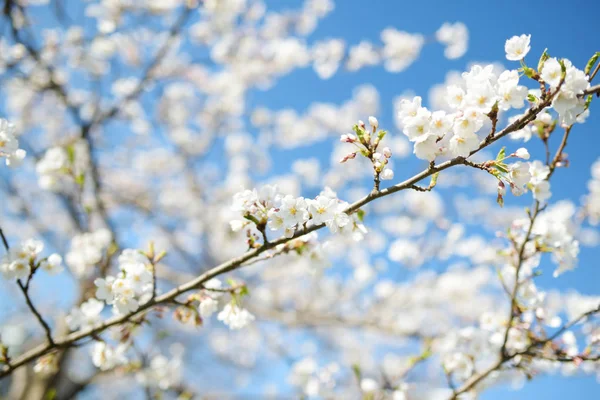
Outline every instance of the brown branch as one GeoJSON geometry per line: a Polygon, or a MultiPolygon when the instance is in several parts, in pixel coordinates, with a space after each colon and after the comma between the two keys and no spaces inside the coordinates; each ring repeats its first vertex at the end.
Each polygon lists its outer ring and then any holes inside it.
{"type": "MultiPolygon", "coordinates": [[[[600,94],[600,84],[597,85],[593,86],[592,86],[584,91],[583,94],[579,95],[581,97],[592,94],[600,94]]],[[[600,67],[600,64],[599,65],[600,67]]]]}
{"type": "MultiPolygon", "coordinates": [[[[506,348],[510,330],[512,327],[514,320],[518,315],[517,293],[520,285],[519,276],[524,259],[524,254],[525,246],[530,240],[534,223],[539,214],[544,209],[540,207],[540,202],[536,201],[533,213],[529,213],[530,219],[530,224],[525,237],[519,249],[518,258],[515,275],[515,284],[510,297],[510,313],[501,348],[498,362],[483,372],[472,377],[459,389],[454,391],[452,399],[456,399],[458,395],[466,392],[474,388],[480,381],[484,379],[491,373],[500,368],[503,364],[517,356],[526,354],[534,347],[548,343],[585,318],[600,311],[600,306],[583,314],[574,320],[565,325],[554,334],[545,340],[537,342],[529,346],[525,352],[519,352],[509,355],[506,348]]],[[[562,157],[572,126],[566,128],[560,144],[549,166],[550,170],[549,174],[546,180],[550,179],[562,157]]]]}
{"type": "Polygon", "coordinates": [[[508,321],[500,351],[502,358],[506,358],[507,356],[506,348],[510,331],[512,327],[514,319],[517,314],[515,311],[518,307],[517,302],[517,295],[519,287],[519,278],[522,265],[525,260],[524,256],[525,248],[531,237],[535,221],[541,209],[539,201],[536,201],[534,211],[530,216],[530,224],[524,239],[518,251],[518,259],[515,274],[515,283],[510,298],[510,313],[508,321]]]}
{"type": "MultiPolygon", "coordinates": [[[[568,323],[564,325],[552,335],[546,339],[531,343],[526,349],[520,352],[517,352],[511,355],[501,356],[498,361],[484,371],[474,375],[465,382],[459,389],[455,390],[453,396],[449,399],[453,400],[457,399],[459,395],[466,393],[474,388],[483,380],[491,374],[502,367],[505,363],[513,359],[518,356],[527,355],[532,355],[531,352],[534,348],[542,346],[552,341],[581,321],[591,316],[600,312],[600,306],[582,314],[568,323]]],[[[569,362],[570,360],[559,357],[553,361],[569,362]]],[[[600,356],[590,357],[591,362],[600,359],[600,356]]],[[[585,360],[585,357],[578,357],[582,360],[585,360]]]]}
{"type": "MultiPolygon", "coordinates": [[[[155,305],[172,302],[178,296],[189,291],[201,288],[203,283],[213,278],[242,267],[244,263],[281,244],[285,243],[309,233],[323,228],[326,224],[322,223],[309,226],[295,232],[291,238],[281,237],[249,251],[242,255],[216,266],[188,282],[175,288],[168,292],[141,305],[136,312],[113,317],[96,326],[75,332],[55,340],[54,345],[41,345],[34,348],[14,359],[12,364],[13,368],[5,368],[0,371],[0,378],[10,374],[11,370],[29,362],[36,358],[45,354],[57,347],[69,347],[79,340],[100,333],[113,326],[125,323],[144,314],[155,305]]],[[[427,177],[456,165],[463,165],[466,158],[458,157],[435,166],[431,166],[405,181],[368,195],[348,206],[344,211],[349,214],[354,213],[363,206],[375,200],[409,188],[427,177]]],[[[559,88],[555,92],[550,94],[536,106],[529,109],[521,118],[516,120],[490,139],[481,142],[477,149],[473,150],[470,155],[474,154],[512,132],[519,130],[535,119],[538,113],[551,103],[553,96],[558,92],[559,88]]]]}
{"type": "MultiPolygon", "coordinates": [[[[49,345],[55,345],[52,335],[50,327],[44,319],[41,314],[34,305],[29,295],[29,284],[34,273],[33,269],[24,285],[21,280],[17,278],[17,283],[19,287],[25,298],[26,303],[28,307],[35,316],[44,330],[48,341],[49,345]]],[[[10,251],[10,247],[2,229],[0,227],[0,235],[5,249],[7,253],[10,251]]]]}

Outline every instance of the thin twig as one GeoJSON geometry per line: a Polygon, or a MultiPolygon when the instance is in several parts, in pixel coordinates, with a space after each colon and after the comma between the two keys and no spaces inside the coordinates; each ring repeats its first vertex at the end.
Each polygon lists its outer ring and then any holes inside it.
{"type": "MultiPolygon", "coordinates": [[[[100,333],[113,326],[127,322],[148,312],[150,308],[156,305],[170,302],[183,293],[200,288],[203,283],[215,277],[240,268],[248,261],[275,247],[322,228],[326,225],[322,223],[313,225],[297,230],[292,237],[281,237],[262,246],[248,251],[244,254],[214,267],[190,281],[173,289],[172,290],[145,303],[135,312],[110,318],[102,323],[90,328],[75,332],[55,340],[55,345],[41,345],[32,349],[13,360],[13,364],[15,368],[25,364],[40,356],[45,354],[57,347],[68,347],[79,340],[100,333]]],[[[365,205],[375,200],[409,188],[429,176],[457,165],[464,165],[465,158],[458,157],[436,165],[430,164],[428,168],[402,182],[366,196],[348,206],[343,212],[350,214],[355,212],[365,205]]],[[[550,104],[554,95],[559,91],[558,87],[555,92],[551,93],[537,105],[529,109],[523,116],[507,126],[488,140],[482,141],[478,147],[471,152],[469,156],[478,152],[482,149],[515,131],[521,129],[529,123],[546,107],[550,104]]],[[[4,368],[0,373],[0,378],[9,374],[13,370],[4,368]]]]}
{"type": "MultiPolygon", "coordinates": [[[[27,284],[23,284],[21,280],[17,278],[17,283],[19,287],[25,298],[27,305],[36,318],[44,329],[47,338],[50,345],[55,345],[54,341],[52,337],[51,328],[34,305],[29,295],[29,284],[33,275],[33,269],[27,280],[27,284]]],[[[10,247],[2,229],[0,227],[0,235],[5,249],[7,253],[10,251],[10,247]]]]}

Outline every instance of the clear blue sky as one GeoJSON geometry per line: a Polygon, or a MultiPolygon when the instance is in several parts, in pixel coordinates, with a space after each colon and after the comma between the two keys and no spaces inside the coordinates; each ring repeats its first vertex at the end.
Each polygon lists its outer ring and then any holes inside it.
{"type": "MultiPolygon", "coordinates": [[[[342,37],[351,45],[365,39],[378,43],[381,30],[389,27],[430,36],[445,22],[461,21],[468,27],[470,35],[469,50],[461,59],[449,61],[444,58],[442,45],[434,44],[425,46],[420,58],[408,69],[399,74],[389,74],[380,67],[366,68],[356,73],[341,71],[329,80],[323,81],[309,68],[295,72],[283,78],[275,88],[266,92],[253,91],[249,99],[249,109],[256,105],[263,105],[275,110],[290,107],[302,112],[314,101],[340,103],[350,98],[354,87],[367,83],[375,86],[380,94],[381,112],[378,116],[382,127],[393,127],[392,98],[409,89],[426,99],[430,86],[444,81],[446,72],[451,69],[464,70],[470,61],[488,62],[499,61],[511,69],[518,66],[504,59],[504,42],[510,36],[525,33],[532,34],[531,60],[533,64],[546,46],[553,56],[566,57],[582,68],[591,54],[600,50],[600,25],[597,21],[600,10],[600,0],[574,0],[570,1],[548,0],[541,2],[517,0],[488,1],[446,0],[423,1],[381,0],[337,0],[335,11],[321,22],[309,41],[331,37],[342,37]]],[[[592,114],[587,124],[575,128],[567,152],[572,155],[572,166],[567,170],[560,170],[553,179],[553,201],[566,198],[576,201],[586,192],[590,164],[599,157],[600,105],[598,100],[592,107],[592,114]]],[[[563,399],[567,396],[580,399],[597,399],[599,387],[594,377],[569,378],[545,377],[536,379],[517,392],[501,389],[490,390],[482,396],[483,400],[563,399]]],[[[598,250],[583,248],[578,269],[555,280],[548,275],[540,280],[542,286],[564,290],[572,288],[587,294],[597,294],[600,273],[595,261],[598,250]]],[[[402,170],[396,170],[397,180],[409,174],[421,165],[413,156],[401,161],[402,170]]],[[[276,9],[297,7],[301,0],[266,0],[267,4],[276,9]]],[[[278,170],[289,168],[295,156],[275,155],[278,170]]],[[[537,143],[527,147],[539,158],[541,147],[537,143]]],[[[329,160],[329,154],[323,151],[314,155],[324,160],[329,160]]]]}
{"type": "MultiPolygon", "coordinates": [[[[409,88],[425,99],[432,84],[443,82],[448,69],[464,70],[470,61],[494,62],[500,60],[508,69],[518,67],[504,58],[504,41],[511,36],[525,33],[532,34],[532,48],[529,59],[531,64],[537,63],[537,58],[547,46],[552,56],[566,57],[582,68],[593,53],[600,50],[600,25],[598,21],[600,2],[576,0],[572,1],[547,0],[543,2],[510,0],[500,2],[456,0],[414,1],[369,0],[338,0],[334,12],[324,19],[310,39],[341,37],[353,45],[363,39],[378,43],[380,30],[388,26],[414,33],[433,34],[443,22],[461,21],[467,25],[470,35],[469,50],[461,59],[450,61],[443,58],[441,44],[426,45],[421,56],[408,70],[398,74],[388,74],[382,67],[366,68],[356,73],[342,72],[323,82],[310,70],[298,71],[281,80],[276,88],[264,94],[258,93],[250,100],[276,109],[290,107],[304,110],[314,100],[340,103],[350,97],[353,88],[364,83],[375,85],[381,96],[381,115],[378,116],[382,127],[393,127],[392,99],[409,88]]],[[[567,152],[573,156],[569,170],[560,170],[553,180],[553,200],[570,199],[577,203],[580,197],[585,194],[590,165],[600,156],[600,118],[598,114],[599,104],[593,104],[587,124],[576,127],[567,152]]],[[[521,391],[493,389],[482,396],[483,400],[563,399],[567,396],[580,399],[598,399],[600,387],[594,377],[575,377],[567,379],[556,376],[539,378],[527,384],[521,391]]],[[[553,280],[548,272],[539,282],[543,286],[565,290],[572,288],[587,294],[597,294],[600,274],[596,260],[598,249],[582,248],[578,269],[553,280]]],[[[402,168],[406,171],[415,170],[419,164],[413,157],[402,161],[402,168]]],[[[534,157],[541,158],[540,143],[527,144],[534,157]]],[[[279,0],[266,2],[276,8],[298,3],[279,0]]],[[[282,157],[275,160],[283,169],[289,159],[282,157]]],[[[398,179],[403,177],[396,170],[398,179]]]]}

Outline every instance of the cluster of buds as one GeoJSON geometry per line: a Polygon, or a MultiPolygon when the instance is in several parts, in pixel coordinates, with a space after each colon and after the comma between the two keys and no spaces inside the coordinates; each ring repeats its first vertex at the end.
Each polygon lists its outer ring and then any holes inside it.
{"type": "Polygon", "coordinates": [[[63,270],[62,263],[62,257],[57,254],[52,254],[47,257],[39,257],[45,245],[40,241],[32,239],[28,239],[16,246],[10,248],[7,254],[0,259],[0,274],[6,279],[25,279],[29,281],[37,270],[41,269],[52,275],[58,274],[63,270]]]}
{"type": "Polygon", "coordinates": [[[549,182],[547,180],[549,173],[549,167],[543,164],[539,161],[529,162],[518,161],[507,165],[506,160],[513,158],[524,160],[529,160],[530,155],[526,148],[520,148],[513,153],[506,155],[504,146],[499,152],[495,160],[490,160],[480,164],[468,164],[486,171],[498,179],[497,198],[497,203],[502,207],[504,203],[504,196],[506,193],[506,186],[508,184],[514,196],[519,196],[531,189],[534,199],[541,202],[546,201],[551,195],[549,182]]]}
{"type": "Polygon", "coordinates": [[[384,147],[381,151],[377,151],[381,141],[386,136],[387,132],[383,130],[378,130],[378,120],[371,115],[368,120],[371,129],[368,129],[363,121],[360,121],[352,127],[355,134],[345,134],[341,136],[340,141],[346,143],[350,143],[357,147],[357,151],[351,152],[340,160],[340,163],[344,163],[356,157],[359,153],[370,160],[373,166],[374,178],[374,190],[378,192],[380,180],[388,180],[393,179],[394,175],[393,171],[387,166],[392,153],[389,147],[384,147]]]}
{"type": "Polygon", "coordinates": [[[202,319],[199,314],[197,310],[190,306],[184,305],[176,308],[174,314],[174,318],[179,322],[185,325],[190,324],[195,325],[193,326],[198,326],[202,325],[202,319]]]}

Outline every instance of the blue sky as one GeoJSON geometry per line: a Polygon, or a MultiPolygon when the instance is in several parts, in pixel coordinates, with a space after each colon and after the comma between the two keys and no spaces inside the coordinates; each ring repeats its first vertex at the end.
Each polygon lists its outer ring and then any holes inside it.
{"type": "MultiPolygon", "coordinates": [[[[457,60],[446,60],[443,56],[443,46],[434,43],[425,46],[419,60],[400,74],[390,74],[381,67],[364,68],[358,72],[341,71],[326,82],[318,78],[311,68],[302,69],[282,78],[274,88],[266,92],[254,91],[250,94],[248,110],[260,104],[275,110],[290,107],[302,112],[314,101],[340,103],[350,98],[354,88],[362,84],[372,84],[380,93],[381,112],[378,116],[382,128],[394,127],[392,101],[394,97],[408,90],[426,99],[431,85],[443,82],[447,71],[452,69],[463,71],[471,61],[490,62],[499,61],[509,68],[516,68],[517,64],[504,59],[504,42],[509,36],[527,33],[532,34],[532,48],[529,59],[532,65],[547,46],[552,56],[567,57],[581,68],[593,53],[600,50],[600,26],[597,22],[600,2],[576,0],[568,2],[553,0],[541,2],[511,0],[498,2],[457,0],[416,1],[386,0],[337,0],[335,10],[321,22],[308,41],[337,37],[343,38],[347,44],[355,44],[364,39],[379,43],[380,31],[387,27],[432,36],[443,22],[461,21],[468,27],[470,35],[469,49],[465,56],[457,60]]],[[[600,156],[598,135],[600,120],[596,111],[600,105],[592,104],[592,113],[587,123],[574,129],[567,152],[572,155],[570,169],[559,170],[553,179],[553,200],[570,199],[576,202],[585,194],[590,165],[600,156]]],[[[593,377],[562,378],[557,376],[536,379],[517,392],[504,389],[493,389],[483,395],[482,400],[516,399],[560,399],[569,396],[585,399],[597,399],[598,385],[593,377]]],[[[596,265],[597,250],[583,248],[581,254],[579,268],[555,280],[548,274],[540,279],[541,286],[565,290],[572,288],[586,294],[597,294],[600,274],[596,265]]],[[[414,156],[402,159],[395,180],[401,179],[423,166],[414,156]]],[[[297,8],[301,0],[266,0],[268,6],[276,9],[297,8]]],[[[273,156],[279,171],[289,169],[292,161],[299,155],[295,153],[292,157],[281,154],[273,156]]],[[[541,145],[533,140],[528,146],[534,157],[541,157],[541,145]]],[[[330,159],[326,149],[316,151],[312,146],[310,154],[324,160],[330,159]]],[[[507,202],[515,201],[509,195],[507,202]]]]}
{"type": "MultiPolygon", "coordinates": [[[[274,109],[289,107],[304,110],[313,100],[339,103],[350,97],[353,88],[364,83],[373,84],[379,92],[381,104],[380,127],[393,127],[392,99],[408,89],[425,99],[432,84],[443,82],[448,69],[464,70],[471,61],[489,62],[500,61],[508,68],[519,67],[504,58],[504,41],[511,36],[525,33],[532,34],[532,49],[528,58],[530,64],[537,64],[537,59],[546,46],[552,56],[568,58],[582,68],[593,53],[600,50],[600,26],[597,22],[600,2],[576,0],[568,2],[553,0],[541,2],[511,0],[496,2],[457,0],[451,1],[426,1],[338,0],[334,12],[324,19],[309,40],[341,36],[347,43],[354,44],[364,39],[379,43],[379,32],[386,27],[429,35],[433,34],[443,22],[461,21],[467,25],[470,35],[469,49],[465,56],[457,60],[443,59],[441,44],[425,45],[420,58],[405,71],[399,74],[389,74],[381,67],[365,68],[356,73],[341,71],[328,81],[322,81],[309,69],[296,72],[282,79],[275,88],[264,94],[258,93],[250,100],[274,109]]],[[[553,200],[570,199],[576,203],[586,191],[590,165],[600,156],[598,135],[600,120],[596,111],[599,105],[593,104],[590,117],[585,125],[576,126],[566,152],[571,155],[571,167],[558,171],[553,180],[553,200]]],[[[597,399],[598,385],[594,377],[563,378],[559,376],[537,378],[519,391],[504,389],[493,389],[483,395],[482,400],[513,399],[560,399],[569,396],[585,399],[597,399]]],[[[597,249],[584,248],[581,253],[579,268],[556,279],[551,278],[550,273],[540,279],[540,286],[564,290],[574,289],[587,294],[597,294],[600,275],[595,261],[597,249]]],[[[403,171],[414,171],[422,165],[412,156],[401,163],[403,171]]],[[[527,144],[534,158],[541,158],[541,144],[534,141],[527,144]]],[[[276,8],[291,6],[290,2],[274,0],[266,3],[276,8]]],[[[286,157],[274,159],[280,168],[285,168],[286,157]]],[[[397,179],[404,177],[397,171],[397,179]]]]}

